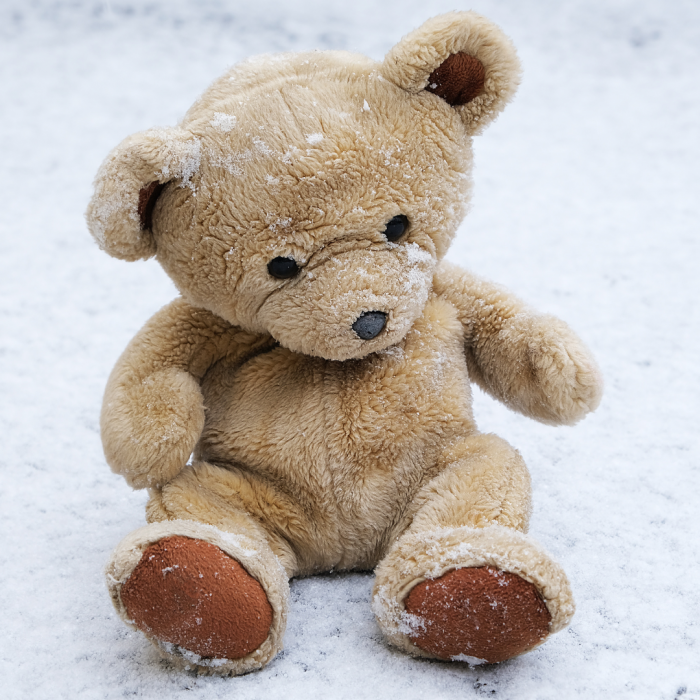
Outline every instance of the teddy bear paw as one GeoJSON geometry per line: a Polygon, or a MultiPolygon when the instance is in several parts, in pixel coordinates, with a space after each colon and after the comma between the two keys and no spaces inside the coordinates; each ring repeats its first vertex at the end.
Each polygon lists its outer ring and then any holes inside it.
{"type": "Polygon", "coordinates": [[[428,579],[415,586],[404,601],[407,621],[411,629],[410,638],[415,646],[443,660],[462,660],[474,664],[499,662],[523,653],[543,642],[550,633],[551,616],[540,594],[534,585],[517,575],[489,566],[455,569],[434,580],[428,579]]]}
{"type": "Polygon", "coordinates": [[[129,616],[137,628],[166,645],[173,644],[204,659],[241,659],[256,650],[268,636],[272,622],[272,609],[262,586],[234,559],[214,545],[202,540],[176,535],[160,539],[146,548],[139,562],[121,588],[121,599],[129,616]]]}

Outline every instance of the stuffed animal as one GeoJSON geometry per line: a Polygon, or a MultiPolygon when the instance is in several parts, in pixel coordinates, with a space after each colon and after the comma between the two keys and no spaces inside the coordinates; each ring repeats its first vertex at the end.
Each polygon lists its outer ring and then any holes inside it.
{"type": "Polygon", "coordinates": [[[87,216],[90,231],[105,252],[127,261],[155,256],[182,295],[151,318],[120,356],[107,385],[100,425],[107,462],[135,488],[148,488],[147,525],[126,537],[113,554],[106,577],[116,611],[176,663],[205,673],[240,674],[265,666],[282,647],[289,600],[288,579],[322,572],[375,569],[372,609],[389,642],[414,656],[490,664],[527,652],[569,623],[575,608],[563,569],[527,534],[531,508],[530,477],[519,453],[497,435],[479,433],[472,412],[470,381],[521,413],[548,424],[573,424],[599,404],[602,378],[588,350],[563,321],[533,311],[508,291],[442,260],[465,213],[471,189],[472,137],[493,120],[515,93],[520,67],[511,43],[492,23],[469,11],[435,17],[397,43],[381,63],[347,52],[312,52],[259,57],[237,65],[207,89],[177,127],[153,129],[129,137],[113,150],[99,170],[87,216]]]}

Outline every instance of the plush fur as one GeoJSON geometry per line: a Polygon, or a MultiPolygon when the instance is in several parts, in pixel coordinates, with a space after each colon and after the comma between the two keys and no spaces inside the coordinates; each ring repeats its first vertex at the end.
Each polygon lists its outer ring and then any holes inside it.
{"type": "Polygon", "coordinates": [[[563,570],[526,535],[531,505],[529,476],[519,453],[498,437],[479,433],[472,414],[470,380],[521,413],[550,424],[573,424],[598,405],[602,389],[600,374],[588,350],[561,320],[536,313],[506,290],[441,261],[466,211],[471,185],[471,138],[498,114],[514,93],[519,77],[519,63],[508,39],[485,19],[468,11],[434,18],[399,42],[381,63],[340,51],[261,57],[238,65],[209,87],[176,128],[151,130],[128,138],[111,153],[98,173],[87,219],[97,243],[110,254],[130,261],[155,255],[183,296],[158,312],[129,344],[109,379],[102,412],[102,435],[108,464],[136,488],[150,487],[146,527],[130,536],[114,553],[107,577],[116,609],[127,619],[118,592],[148,545],[166,536],[181,535],[205,540],[237,559],[265,590],[275,615],[268,640],[246,659],[207,660],[154,639],[167,656],[205,672],[242,673],[265,664],[281,647],[288,599],[287,578],[324,571],[378,568],[373,608],[388,640],[412,654],[428,655],[413,644],[402,601],[416,584],[459,567],[488,565],[519,575],[536,586],[551,615],[551,633],[567,625],[575,606],[563,570]],[[429,77],[453,54],[465,53],[481,62],[483,86],[458,93],[478,96],[454,107],[430,91],[429,77]],[[376,337],[363,341],[352,327],[362,313],[386,313],[386,327],[376,337]],[[301,271],[289,280],[272,277],[267,266],[276,257],[294,258],[301,271]],[[408,233],[394,244],[382,234],[388,221],[401,213],[409,219],[408,233]]]}

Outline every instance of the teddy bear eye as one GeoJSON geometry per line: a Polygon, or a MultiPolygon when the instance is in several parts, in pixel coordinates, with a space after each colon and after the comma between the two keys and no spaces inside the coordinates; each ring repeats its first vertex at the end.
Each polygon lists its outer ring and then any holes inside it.
{"type": "Polygon", "coordinates": [[[270,275],[279,279],[288,279],[293,277],[298,273],[299,268],[296,262],[293,258],[285,257],[276,257],[268,263],[267,268],[270,275]]]}
{"type": "Polygon", "coordinates": [[[384,234],[389,242],[394,242],[400,239],[408,228],[409,222],[407,217],[401,214],[394,217],[387,223],[384,234]]]}

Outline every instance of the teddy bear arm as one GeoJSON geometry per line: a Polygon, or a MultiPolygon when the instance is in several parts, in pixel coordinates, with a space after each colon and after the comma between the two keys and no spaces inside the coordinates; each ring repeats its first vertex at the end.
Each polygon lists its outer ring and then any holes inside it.
{"type": "Polygon", "coordinates": [[[478,386],[513,409],[539,421],[555,425],[575,423],[597,407],[602,395],[602,377],[593,356],[583,343],[564,322],[555,317],[535,312],[505,288],[484,280],[456,267],[443,264],[435,279],[435,291],[446,299],[456,308],[465,332],[465,354],[470,377],[478,386]]]}
{"type": "Polygon", "coordinates": [[[130,343],[114,367],[106,388],[101,415],[101,432],[106,459],[113,471],[124,476],[130,485],[136,488],[150,487],[166,483],[180,472],[187,462],[201,434],[204,424],[204,405],[199,383],[207,370],[219,359],[232,355],[244,356],[266,339],[245,332],[228,324],[206,310],[196,309],[179,298],[156,313],[130,343]]]}

